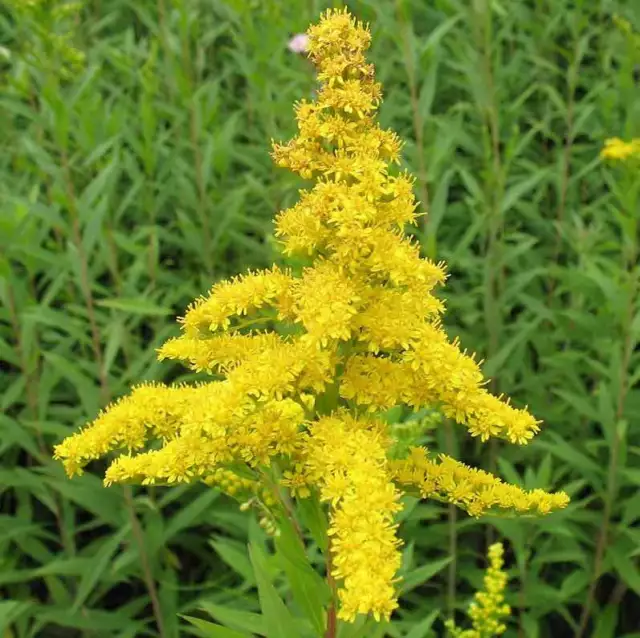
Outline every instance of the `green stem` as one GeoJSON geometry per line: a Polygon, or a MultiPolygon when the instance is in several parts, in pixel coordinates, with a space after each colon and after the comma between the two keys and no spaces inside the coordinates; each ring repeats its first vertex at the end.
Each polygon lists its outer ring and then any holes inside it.
{"type": "MultiPolygon", "coordinates": [[[[458,535],[457,534],[457,508],[454,504],[448,503],[448,518],[447,522],[448,532],[448,547],[451,560],[448,567],[447,586],[447,606],[449,617],[453,618],[455,613],[456,603],[457,552],[458,535]]],[[[453,428],[451,421],[446,418],[445,425],[445,436],[446,452],[449,456],[453,456],[454,451],[453,428]]]]}
{"type": "MultiPolygon", "coordinates": [[[[500,302],[503,276],[501,263],[503,220],[501,212],[501,205],[504,188],[504,180],[500,144],[499,114],[491,55],[493,38],[492,34],[491,11],[486,0],[482,0],[478,5],[474,18],[474,31],[477,45],[481,51],[480,61],[481,65],[480,72],[483,78],[489,102],[483,106],[484,125],[483,130],[487,143],[488,175],[486,186],[489,199],[487,243],[485,253],[484,312],[485,326],[488,338],[486,357],[491,360],[498,351],[501,332],[501,323],[500,302]]],[[[498,450],[498,443],[494,438],[489,443],[489,472],[495,473],[498,450]]],[[[493,528],[488,525],[486,537],[487,546],[493,543],[493,528]]],[[[498,390],[497,382],[494,377],[489,383],[490,391],[495,394],[498,390]]]]}

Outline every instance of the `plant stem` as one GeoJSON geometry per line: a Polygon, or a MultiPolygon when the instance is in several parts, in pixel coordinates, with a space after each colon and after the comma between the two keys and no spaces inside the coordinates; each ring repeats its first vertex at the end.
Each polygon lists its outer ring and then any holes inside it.
{"type": "Polygon", "coordinates": [[[626,397],[629,389],[628,382],[629,366],[634,347],[634,343],[632,325],[634,317],[634,310],[638,293],[639,281],[637,275],[634,271],[636,267],[638,249],[637,242],[637,228],[634,224],[634,234],[630,254],[626,260],[625,269],[631,281],[626,311],[622,328],[623,344],[622,357],[618,376],[619,384],[616,402],[615,418],[609,462],[602,520],[599,530],[595,551],[593,573],[577,630],[573,638],[582,638],[586,630],[595,598],[596,588],[601,575],[602,567],[608,540],[612,514],[617,492],[618,461],[622,436],[618,430],[618,424],[623,416],[626,397]]]}
{"type": "MultiPolygon", "coordinates": [[[[404,62],[408,80],[412,113],[413,128],[416,146],[416,153],[418,165],[417,183],[419,195],[423,209],[428,212],[429,208],[429,199],[426,163],[424,151],[424,123],[420,107],[415,67],[413,61],[409,33],[410,24],[404,17],[401,7],[402,2],[398,1],[397,5],[400,23],[402,23],[402,35],[404,58],[404,62]]],[[[428,217],[424,216],[423,221],[423,231],[425,231],[428,217]]]]}
{"type": "MultiPolygon", "coordinates": [[[[39,380],[37,359],[33,369],[29,366],[28,357],[23,343],[15,300],[12,289],[8,285],[7,290],[8,306],[10,321],[14,331],[16,342],[16,352],[27,387],[27,408],[30,418],[34,421],[38,448],[43,459],[49,455],[38,421],[38,384],[39,380]]],[[[75,546],[72,538],[63,523],[62,508],[59,495],[51,490],[46,483],[45,488],[51,495],[54,506],[54,515],[64,550],[69,558],[75,554],[75,546]]]]}
{"type": "MultiPolygon", "coordinates": [[[[89,321],[92,338],[92,345],[94,357],[98,371],[102,398],[105,403],[110,399],[110,391],[108,378],[104,367],[100,333],[95,313],[95,305],[89,281],[88,260],[82,242],[78,210],[67,153],[64,149],[60,149],[60,154],[67,196],[67,204],[71,218],[72,240],[80,260],[80,283],[89,321]]],[[[139,554],[143,576],[152,606],[160,638],[166,638],[164,623],[154,580],[151,575],[142,531],[134,507],[129,487],[124,487],[123,491],[132,523],[132,530],[139,554]]]]}
{"type": "MultiPolygon", "coordinates": [[[[567,86],[566,138],[562,155],[562,164],[559,202],[556,214],[556,229],[555,244],[551,264],[557,263],[561,247],[561,227],[565,214],[571,163],[571,158],[575,134],[574,130],[575,98],[575,93],[580,63],[578,56],[579,39],[575,44],[574,59],[569,69],[567,86]]],[[[555,286],[555,281],[552,277],[549,283],[547,301],[549,305],[555,286]]]]}
{"type": "Polygon", "coordinates": [[[107,402],[109,398],[108,382],[102,354],[101,341],[95,310],[95,305],[89,279],[88,260],[83,246],[76,198],[67,153],[63,148],[60,153],[69,213],[71,217],[72,240],[80,260],[80,285],[86,308],[90,327],[93,353],[98,371],[98,375],[102,398],[103,402],[107,402]]]}
{"type": "Polygon", "coordinates": [[[520,585],[518,595],[519,604],[518,625],[518,638],[525,638],[526,634],[523,622],[524,610],[526,606],[526,602],[528,598],[527,593],[528,583],[527,578],[528,546],[529,530],[529,526],[525,524],[523,533],[524,539],[524,545],[525,551],[524,558],[520,567],[520,585]]]}
{"type": "Polygon", "coordinates": [[[206,272],[209,277],[213,277],[213,264],[210,252],[212,235],[207,200],[202,152],[200,147],[199,132],[200,131],[197,104],[197,93],[194,88],[196,80],[192,54],[186,4],[181,3],[180,9],[183,14],[181,20],[182,57],[188,93],[189,131],[189,137],[194,159],[196,188],[198,192],[197,205],[197,212],[202,228],[203,250],[203,256],[206,272]]]}
{"type": "Polygon", "coordinates": [[[327,549],[326,564],[326,576],[327,582],[331,591],[331,600],[327,614],[327,627],[324,638],[336,638],[337,634],[336,598],[336,584],[332,574],[333,565],[331,551],[331,540],[330,538],[327,549]]]}
{"type": "Polygon", "coordinates": [[[149,595],[160,638],[167,637],[164,621],[154,578],[149,564],[147,552],[144,550],[145,542],[143,532],[136,514],[130,486],[124,486],[123,490],[127,505],[132,527],[132,531],[140,554],[140,561],[144,579],[149,595]]]}
{"type": "MultiPolygon", "coordinates": [[[[269,486],[276,500],[281,504],[297,535],[303,548],[305,547],[304,535],[299,523],[295,516],[293,506],[286,490],[281,491],[280,487],[273,480],[267,471],[260,469],[260,473],[265,481],[269,486]]],[[[276,462],[273,467],[279,472],[276,462]]]]}
{"type": "MultiPolygon", "coordinates": [[[[456,603],[457,554],[457,544],[458,540],[457,531],[457,508],[454,504],[448,503],[448,518],[447,522],[448,530],[448,545],[451,561],[448,566],[447,585],[447,606],[449,617],[453,618],[455,613],[456,603]]],[[[446,418],[445,423],[445,435],[446,453],[450,456],[454,456],[453,426],[450,420],[446,418]]]]}
{"type": "MultiPolygon", "coordinates": [[[[503,168],[500,147],[500,134],[499,115],[492,62],[492,26],[491,9],[486,0],[479,0],[473,16],[473,30],[477,45],[481,52],[480,61],[481,65],[480,69],[488,97],[485,105],[481,105],[484,121],[483,131],[486,142],[486,151],[489,164],[486,183],[487,195],[489,200],[488,223],[484,260],[485,266],[484,299],[484,320],[488,340],[486,356],[489,361],[495,356],[499,348],[501,329],[500,299],[504,275],[501,263],[503,220],[501,212],[501,205],[504,188],[503,168]]],[[[495,473],[498,450],[497,439],[492,438],[489,443],[489,471],[495,473]]],[[[486,537],[487,546],[493,543],[493,528],[488,525],[486,537]]],[[[489,382],[490,391],[495,394],[498,390],[496,378],[492,378],[489,382]]]]}

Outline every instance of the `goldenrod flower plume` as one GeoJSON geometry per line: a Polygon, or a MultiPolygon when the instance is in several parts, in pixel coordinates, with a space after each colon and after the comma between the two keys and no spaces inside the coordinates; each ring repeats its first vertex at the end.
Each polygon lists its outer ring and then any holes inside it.
{"type": "Polygon", "coordinates": [[[464,630],[458,629],[452,619],[445,624],[451,638],[493,638],[501,635],[507,630],[504,621],[511,613],[511,607],[504,603],[504,592],[509,576],[503,571],[504,559],[503,561],[504,549],[502,543],[495,543],[489,547],[488,555],[490,563],[484,578],[484,589],[476,593],[469,609],[468,615],[472,622],[472,629],[464,630]]]}
{"type": "Polygon", "coordinates": [[[627,143],[619,138],[611,138],[606,140],[605,139],[605,144],[600,154],[601,158],[612,160],[620,160],[624,161],[630,158],[640,158],[640,139],[633,139],[627,143]]]}
{"type": "Polygon", "coordinates": [[[195,371],[215,375],[212,381],[193,386],[142,385],[98,417],[92,424],[55,447],[69,474],[79,474],[87,463],[112,451],[125,450],[107,469],[106,482],[172,483],[200,480],[251,501],[270,465],[281,486],[298,498],[317,497],[329,507],[333,578],[339,583],[340,617],[351,622],[359,613],[388,618],[397,605],[395,585],[400,556],[395,516],[401,508],[400,497],[405,490],[459,504],[475,517],[488,510],[505,509],[518,513],[546,513],[566,505],[567,496],[523,491],[445,456],[433,461],[424,449],[415,448],[406,459],[390,460],[393,439],[383,420],[374,413],[399,405],[436,407],[483,441],[493,436],[524,445],[540,430],[531,413],[487,392],[478,363],[448,338],[440,322],[445,308],[433,291],[446,280],[444,265],[421,258],[418,245],[404,232],[418,217],[411,176],[394,168],[402,145],[394,133],[380,128],[375,119],[382,91],[364,54],[370,43],[370,31],[346,11],[328,10],[308,32],[308,54],[317,67],[320,85],[315,102],[302,101],[295,106],[299,134],[286,144],[273,143],[273,160],[313,182],[300,192],[300,202],[276,215],[275,228],[285,254],[304,254],[309,265],[297,271],[276,267],[215,284],[208,295],[193,302],[181,320],[182,334],[159,349],[159,358],[178,359],[195,371]]]}

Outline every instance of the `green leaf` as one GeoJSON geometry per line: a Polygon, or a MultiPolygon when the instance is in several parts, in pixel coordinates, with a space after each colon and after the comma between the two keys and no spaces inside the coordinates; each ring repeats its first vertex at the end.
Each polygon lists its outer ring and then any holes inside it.
{"type": "Polygon", "coordinates": [[[632,557],[627,555],[619,548],[612,545],[609,549],[609,553],[612,559],[615,569],[624,583],[637,594],[640,595],[640,573],[632,557]]]}
{"type": "Polygon", "coordinates": [[[71,614],[75,614],[85,603],[87,599],[109,566],[124,537],[129,533],[131,527],[130,524],[125,524],[116,534],[104,541],[103,545],[92,558],[91,565],[84,573],[77,590],[76,597],[70,612],[71,614]]]}
{"type": "Polygon", "coordinates": [[[203,513],[210,509],[211,505],[220,497],[220,493],[213,489],[208,489],[170,518],[167,523],[164,533],[164,541],[167,542],[175,536],[182,530],[194,525],[199,521],[203,513]]]}
{"type": "Polygon", "coordinates": [[[204,638],[252,638],[252,635],[247,633],[243,633],[223,627],[220,625],[196,618],[184,615],[180,615],[200,631],[196,633],[204,638]]]}
{"type": "Polygon", "coordinates": [[[451,557],[446,558],[430,562],[423,565],[408,573],[400,583],[399,590],[400,595],[404,595],[431,578],[445,567],[451,562],[451,557]]]}
{"type": "MultiPolygon", "coordinates": [[[[114,612],[87,608],[71,613],[68,607],[55,607],[49,606],[36,613],[36,617],[41,626],[51,623],[64,627],[94,631],[99,627],[102,632],[113,631],[112,635],[117,635],[126,630],[132,631],[139,630],[132,635],[144,635],[148,629],[143,623],[132,618],[121,611],[114,612]]],[[[35,631],[33,635],[42,635],[35,631]]]]}
{"type": "Polygon", "coordinates": [[[209,541],[211,545],[219,555],[223,561],[244,579],[248,583],[255,584],[255,576],[246,551],[246,545],[235,540],[223,537],[218,537],[209,541]]]}
{"type": "Polygon", "coordinates": [[[295,621],[280,597],[274,586],[269,579],[266,557],[257,544],[253,543],[249,547],[250,558],[255,571],[261,607],[267,630],[266,634],[267,638],[288,638],[299,635],[295,621]]]}
{"type": "Polygon", "coordinates": [[[69,381],[75,388],[78,396],[83,405],[84,415],[93,415],[97,412],[99,404],[99,390],[97,384],[83,373],[81,368],[71,360],[55,352],[43,352],[44,358],[59,375],[69,381]]]}
{"type": "Polygon", "coordinates": [[[599,638],[617,638],[616,633],[619,611],[620,607],[617,605],[607,605],[604,610],[598,614],[594,630],[592,636],[599,638]]]}
{"type": "Polygon", "coordinates": [[[10,625],[26,611],[30,608],[31,604],[27,602],[22,602],[14,600],[4,600],[0,602],[0,636],[11,636],[11,633],[6,633],[10,625]]]}
{"type": "Polygon", "coordinates": [[[325,627],[325,615],[324,610],[330,601],[331,595],[329,588],[325,580],[319,576],[310,564],[302,544],[291,522],[285,518],[279,522],[280,535],[275,542],[276,548],[293,594],[294,599],[309,620],[319,636],[323,634],[325,627]]]}
{"type": "Polygon", "coordinates": [[[317,544],[321,551],[326,554],[328,543],[327,531],[328,527],[327,518],[320,502],[316,495],[303,499],[296,500],[296,509],[304,525],[309,531],[313,539],[317,544]]]}
{"type": "Polygon", "coordinates": [[[531,176],[515,184],[507,189],[501,203],[501,212],[504,213],[516,205],[517,202],[549,175],[549,170],[540,170],[531,176]]]}
{"type": "Polygon", "coordinates": [[[245,631],[263,636],[267,636],[267,631],[264,617],[258,614],[244,610],[233,609],[207,601],[202,601],[199,606],[213,618],[219,622],[234,629],[241,631],[245,631]]]}
{"type": "Polygon", "coordinates": [[[549,430],[544,432],[544,438],[550,439],[550,442],[542,439],[535,442],[536,446],[548,451],[553,455],[568,463],[572,467],[576,470],[586,475],[594,483],[600,487],[602,483],[603,468],[579,450],[578,446],[572,445],[554,431],[549,430]]]}
{"type": "Polygon", "coordinates": [[[157,305],[143,298],[129,298],[119,297],[121,298],[104,299],[97,301],[97,305],[124,312],[128,314],[144,315],[151,316],[164,316],[173,314],[173,309],[157,305]]]}
{"type": "Polygon", "coordinates": [[[428,616],[418,623],[406,634],[405,638],[428,638],[431,634],[431,627],[440,614],[439,610],[433,610],[428,616]]]}

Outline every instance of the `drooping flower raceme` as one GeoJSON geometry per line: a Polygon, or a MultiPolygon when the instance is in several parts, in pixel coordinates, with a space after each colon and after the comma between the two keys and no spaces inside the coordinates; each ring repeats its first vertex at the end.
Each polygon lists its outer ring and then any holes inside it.
{"type": "Polygon", "coordinates": [[[208,295],[193,302],[182,319],[182,334],[161,347],[159,357],[180,360],[194,370],[214,375],[214,380],[192,386],[140,385],[80,432],[68,438],[54,450],[70,474],[79,474],[87,463],[113,450],[125,451],[106,470],[106,483],[136,481],[148,484],[201,481],[227,489],[230,484],[238,498],[260,498],[257,489],[268,470],[296,498],[317,497],[329,507],[333,578],[339,583],[340,618],[351,621],[360,613],[388,618],[397,605],[394,585],[401,558],[394,515],[401,509],[399,498],[406,489],[458,504],[474,516],[500,508],[525,513],[545,513],[567,505],[567,495],[524,491],[446,457],[434,461],[423,448],[411,449],[406,459],[389,460],[393,437],[376,412],[396,406],[435,406],[483,441],[496,436],[518,444],[528,443],[540,426],[529,412],[487,392],[478,364],[447,337],[440,321],[445,306],[432,293],[445,279],[444,265],[421,258],[418,245],[403,231],[417,219],[412,176],[394,169],[402,146],[396,135],[375,123],[382,92],[364,55],[371,34],[345,11],[329,11],[309,32],[309,55],[317,68],[320,85],[315,102],[302,101],[295,106],[299,134],[287,144],[274,144],[273,159],[314,184],[300,191],[300,202],[276,215],[276,232],[286,255],[307,255],[308,265],[295,271],[276,267],[215,284],[208,295]]]}

